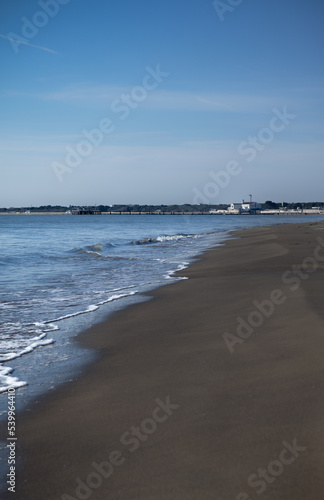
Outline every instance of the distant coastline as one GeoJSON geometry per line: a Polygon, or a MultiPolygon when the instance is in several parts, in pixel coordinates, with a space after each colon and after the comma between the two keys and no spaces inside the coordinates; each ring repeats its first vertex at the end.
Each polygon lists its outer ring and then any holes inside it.
{"type": "Polygon", "coordinates": [[[120,204],[106,205],[84,206],[67,206],[51,205],[35,207],[20,207],[0,208],[0,215],[76,215],[79,211],[81,215],[89,213],[105,215],[252,215],[324,215],[324,202],[300,202],[288,203],[284,202],[278,203],[267,201],[264,203],[255,204],[255,202],[229,205],[227,204],[188,204],[158,205],[120,204]]]}

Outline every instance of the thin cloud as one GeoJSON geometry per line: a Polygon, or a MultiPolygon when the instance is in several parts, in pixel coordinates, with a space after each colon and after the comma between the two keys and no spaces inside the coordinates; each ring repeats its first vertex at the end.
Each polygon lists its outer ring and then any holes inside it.
{"type": "MultiPolygon", "coordinates": [[[[308,96],[298,96],[298,100],[292,93],[287,94],[262,95],[241,93],[241,94],[218,92],[219,93],[203,92],[197,93],[193,91],[169,90],[157,89],[148,93],[147,99],[141,103],[140,108],[158,110],[170,110],[197,111],[249,115],[256,114],[269,115],[274,107],[286,106],[292,112],[297,109],[301,112],[306,110],[309,114],[309,106],[310,102],[308,96]]],[[[65,102],[73,105],[102,110],[105,105],[108,114],[112,102],[116,99],[122,100],[122,94],[131,94],[133,86],[117,85],[97,85],[93,82],[76,82],[60,89],[50,90],[46,92],[38,92],[10,90],[5,90],[3,94],[9,96],[19,96],[46,101],[56,101],[65,102]]]]}
{"type": "Polygon", "coordinates": [[[220,103],[211,101],[206,99],[199,96],[197,96],[197,100],[206,104],[214,106],[223,107],[232,111],[235,111],[231,107],[220,103]]]}
{"type": "Polygon", "coordinates": [[[16,43],[22,44],[43,50],[51,53],[58,54],[60,54],[59,53],[51,49],[44,47],[32,44],[28,42],[20,41],[14,39],[9,37],[2,34],[0,34],[0,37],[16,43]]]}

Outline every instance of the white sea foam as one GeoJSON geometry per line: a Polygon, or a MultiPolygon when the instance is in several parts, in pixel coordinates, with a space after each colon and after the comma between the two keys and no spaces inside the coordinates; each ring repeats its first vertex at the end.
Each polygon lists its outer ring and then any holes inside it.
{"type": "Polygon", "coordinates": [[[129,288],[134,288],[138,285],[129,285],[127,286],[122,287],[111,289],[113,290],[108,291],[108,293],[124,290],[131,289],[129,288]]]}
{"type": "Polygon", "coordinates": [[[155,239],[159,242],[170,241],[177,241],[182,239],[191,238],[197,238],[201,236],[199,235],[191,234],[187,235],[183,234],[178,234],[176,235],[169,235],[159,236],[155,239]]]}
{"type": "Polygon", "coordinates": [[[137,291],[135,291],[133,292],[121,294],[117,294],[112,296],[105,300],[98,303],[98,305],[102,305],[119,299],[129,296],[132,296],[139,292],[137,291]]]}
{"type": "Polygon", "coordinates": [[[188,262],[184,262],[180,264],[179,264],[177,268],[178,269],[167,271],[169,272],[165,275],[165,279],[171,279],[186,280],[190,278],[186,277],[174,276],[176,272],[178,272],[187,268],[188,268],[189,264],[188,262]]]}
{"type": "Polygon", "coordinates": [[[47,323],[36,322],[35,325],[36,326],[42,329],[42,331],[46,333],[59,330],[59,327],[50,322],[50,323],[45,322],[47,323]]]}
{"type": "Polygon", "coordinates": [[[74,317],[84,314],[92,312],[100,308],[99,307],[98,305],[90,305],[86,310],[80,311],[66,315],[60,317],[49,321],[44,322],[44,324],[50,323],[54,323],[59,321],[74,317]]]}
{"type": "MultiPolygon", "coordinates": [[[[49,321],[37,322],[27,325],[30,333],[41,333],[39,335],[26,339],[25,335],[21,335],[16,333],[24,328],[21,323],[10,323],[6,324],[7,327],[11,326],[11,330],[16,335],[13,337],[9,337],[5,342],[6,350],[11,352],[0,354],[0,362],[4,363],[13,360],[31,352],[38,347],[45,346],[52,344],[54,340],[45,338],[47,333],[59,330],[59,327],[54,323],[83,314],[90,313],[98,310],[100,305],[134,295],[139,292],[137,290],[126,293],[114,294],[97,304],[90,305],[84,310],[62,316],[49,321]],[[21,344],[26,344],[22,348],[21,344]],[[34,326],[34,329],[29,328],[34,326]]],[[[19,387],[26,384],[26,382],[21,382],[14,377],[8,377],[7,374],[12,372],[12,368],[5,368],[0,365],[0,383],[3,392],[9,386],[19,387]]],[[[111,292],[135,287],[135,285],[131,285],[127,287],[119,287],[110,291],[111,292]]]]}
{"type": "Polygon", "coordinates": [[[155,237],[151,237],[138,240],[135,240],[130,243],[138,245],[143,245],[155,243],[167,242],[176,241],[184,239],[195,238],[199,238],[203,236],[202,234],[178,234],[174,235],[162,235],[155,237]]]}
{"type": "MultiPolygon", "coordinates": [[[[7,353],[0,356],[0,362],[6,362],[20,357],[31,352],[35,349],[42,346],[46,346],[53,343],[55,341],[52,339],[43,339],[46,337],[46,333],[44,333],[39,336],[30,339],[30,344],[23,349],[16,352],[7,353]]],[[[6,391],[10,387],[18,388],[27,385],[27,381],[19,381],[19,379],[10,375],[14,369],[0,365],[0,393],[6,391]]]]}
{"type": "Polygon", "coordinates": [[[92,255],[101,257],[101,253],[95,250],[93,250],[85,248],[74,249],[73,252],[74,254],[85,255],[92,255]]]}
{"type": "Polygon", "coordinates": [[[24,355],[31,352],[36,348],[41,346],[45,346],[54,343],[54,339],[47,339],[43,340],[46,334],[43,334],[38,337],[36,337],[32,339],[30,339],[31,343],[32,344],[30,344],[24,348],[16,352],[12,352],[5,354],[0,355],[0,362],[6,362],[20,357],[24,355]]]}
{"type": "Polygon", "coordinates": [[[15,305],[11,303],[0,303],[0,308],[3,309],[14,309],[15,305]]]}
{"type": "Polygon", "coordinates": [[[97,256],[101,257],[101,253],[96,251],[88,250],[83,250],[84,253],[97,256]]]}
{"type": "Polygon", "coordinates": [[[13,369],[9,367],[4,367],[0,365],[0,393],[4,392],[8,390],[8,388],[17,388],[22,387],[29,384],[25,381],[19,381],[19,379],[10,375],[12,373],[13,369]]]}

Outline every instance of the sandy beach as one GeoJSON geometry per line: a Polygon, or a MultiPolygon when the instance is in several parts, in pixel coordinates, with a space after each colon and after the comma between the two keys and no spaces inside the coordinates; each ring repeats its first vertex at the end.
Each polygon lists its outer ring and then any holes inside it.
{"type": "Polygon", "coordinates": [[[79,336],[77,341],[98,351],[97,361],[85,368],[82,377],[63,386],[17,418],[18,455],[24,456],[24,469],[17,472],[16,493],[6,492],[3,498],[16,498],[20,500],[69,500],[73,499],[110,500],[246,500],[260,498],[267,500],[321,500],[324,492],[324,311],[324,222],[274,226],[239,231],[224,245],[208,251],[188,269],[178,274],[190,278],[160,288],[149,294],[150,300],[116,313],[106,321],[79,336]]]}

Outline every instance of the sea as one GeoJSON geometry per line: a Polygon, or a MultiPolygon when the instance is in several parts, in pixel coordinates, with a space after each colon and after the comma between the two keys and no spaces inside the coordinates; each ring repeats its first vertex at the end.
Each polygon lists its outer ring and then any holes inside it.
{"type": "Polygon", "coordinates": [[[7,416],[7,398],[6,391],[10,388],[16,388],[16,405],[18,410],[25,409],[37,404],[41,395],[52,391],[59,385],[80,375],[85,364],[96,358],[96,352],[82,348],[75,340],[78,333],[107,318],[110,314],[131,304],[150,299],[142,293],[162,285],[184,279],[176,275],[176,271],[185,269],[200,254],[210,247],[223,244],[230,236],[231,230],[282,223],[322,220],[324,216],[261,216],[171,215],[0,215],[0,316],[0,419],[7,416]]]}

